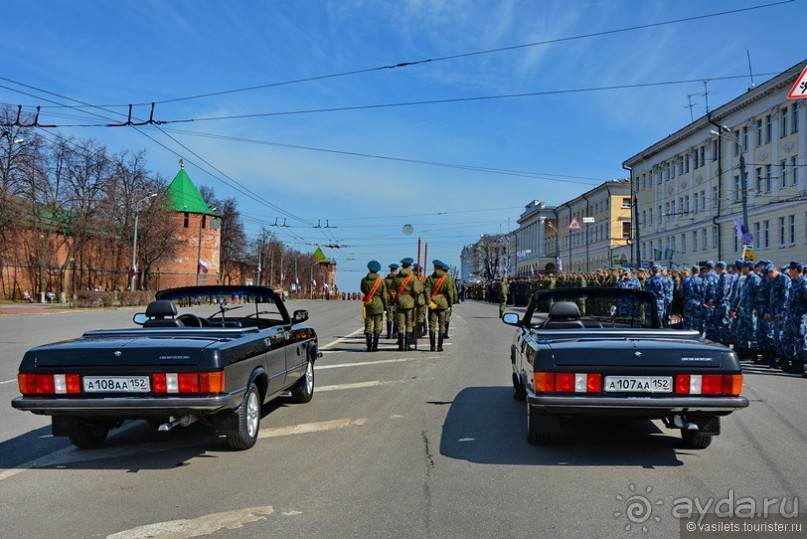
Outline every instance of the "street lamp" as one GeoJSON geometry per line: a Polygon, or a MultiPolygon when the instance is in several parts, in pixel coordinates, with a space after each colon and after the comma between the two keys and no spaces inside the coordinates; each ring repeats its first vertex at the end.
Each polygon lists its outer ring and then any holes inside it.
{"type": "MultiPolygon", "coordinates": [[[[202,214],[199,226],[199,239],[196,272],[196,286],[199,285],[201,266],[202,237],[203,223],[207,214],[202,214]]],[[[221,226],[221,221],[214,216],[210,221],[210,225],[211,229],[216,230],[221,226]]],[[[210,211],[217,211],[217,207],[211,207],[210,211]]]]}
{"type": "MultiPolygon", "coordinates": [[[[726,136],[735,143],[740,150],[739,162],[740,168],[741,189],[742,193],[742,208],[743,220],[742,225],[747,228],[751,226],[748,220],[747,195],[747,185],[746,166],[744,154],[746,150],[739,140],[731,131],[727,126],[723,125],[720,132],[714,130],[710,130],[710,134],[720,137],[726,136]]],[[[743,244],[746,244],[745,238],[743,238],[743,244]]]]}
{"type": "Polygon", "coordinates": [[[133,293],[135,291],[136,273],[137,275],[136,266],[136,254],[137,242],[138,222],[140,210],[140,205],[150,199],[157,196],[157,193],[153,193],[140,200],[135,204],[135,211],[134,234],[132,256],[130,289],[133,293]]]}

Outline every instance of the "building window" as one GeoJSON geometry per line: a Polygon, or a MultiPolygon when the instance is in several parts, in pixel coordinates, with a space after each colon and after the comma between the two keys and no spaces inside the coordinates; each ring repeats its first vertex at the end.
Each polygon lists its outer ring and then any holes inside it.
{"type": "Polygon", "coordinates": [[[705,164],[705,145],[702,145],[700,148],[700,166],[704,166],[705,164]]]}
{"type": "MultiPolygon", "coordinates": [[[[714,186],[712,195],[711,208],[714,209],[719,208],[720,204],[719,195],[719,187],[714,186]]],[[[702,197],[702,208],[705,212],[705,197],[702,197]]],[[[703,191],[704,196],[706,191],[703,191]]]]}
{"type": "Polygon", "coordinates": [[[684,162],[684,172],[689,174],[690,170],[690,154],[685,154],[687,155],[683,158],[684,162]]]}
{"type": "Polygon", "coordinates": [[[760,192],[761,194],[763,185],[762,180],[762,168],[758,166],[755,170],[756,185],[756,189],[759,194],[760,192]]]}
{"type": "Polygon", "coordinates": [[[795,101],[792,105],[792,133],[797,133],[799,128],[798,121],[798,101],[795,101]]]}
{"type": "Polygon", "coordinates": [[[694,212],[696,212],[698,211],[698,207],[699,195],[700,194],[696,193],[694,195],[694,212]]]}
{"type": "Polygon", "coordinates": [[[712,161],[717,161],[718,157],[718,148],[719,140],[720,139],[716,138],[712,141],[712,161]]]}
{"type": "MultiPolygon", "coordinates": [[[[690,213],[690,199],[689,195],[688,195],[684,197],[684,207],[683,211],[686,213],[690,213]]],[[[697,204],[696,202],[696,206],[697,208],[697,204]]]]}
{"type": "Polygon", "coordinates": [[[797,185],[798,181],[798,177],[797,175],[798,171],[797,160],[797,156],[793,156],[792,158],[791,156],[792,178],[792,185],[797,185]]]}
{"type": "Polygon", "coordinates": [[[735,202],[739,202],[741,199],[741,191],[742,193],[740,176],[735,174],[734,179],[735,202]]]}
{"type": "Polygon", "coordinates": [[[786,160],[782,160],[780,163],[781,186],[784,189],[787,185],[787,164],[786,160]]]}
{"type": "Polygon", "coordinates": [[[717,227],[712,227],[712,243],[713,247],[716,247],[718,243],[718,231],[717,227]]]}
{"type": "Polygon", "coordinates": [[[766,143],[770,143],[772,138],[772,115],[768,114],[766,117],[765,140],[766,143]]]}
{"type": "Polygon", "coordinates": [[[631,199],[628,197],[623,197],[622,200],[622,207],[623,209],[632,207],[631,206],[631,199]]]}
{"type": "Polygon", "coordinates": [[[770,246],[770,230],[769,221],[763,221],[763,248],[767,250],[770,246]]]}
{"type": "Polygon", "coordinates": [[[781,216],[778,220],[779,228],[779,246],[781,247],[785,245],[785,218],[781,216]]]}
{"type": "Polygon", "coordinates": [[[756,146],[761,146],[763,138],[762,137],[762,120],[756,120],[755,141],[756,146]]]}
{"type": "Polygon", "coordinates": [[[185,212],[184,215],[184,228],[188,228],[189,226],[189,213],[185,212]]]}
{"type": "Polygon", "coordinates": [[[653,210],[651,207],[648,211],[648,217],[647,226],[652,225],[653,223],[653,210]]]}
{"type": "Polygon", "coordinates": [[[662,209],[661,205],[658,205],[658,223],[661,224],[663,220],[662,217],[662,209]]]}
{"type": "MultiPolygon", "coordinates": [[[[705,190],[701,190],[701,210],[704,211],[706,210],[706,201],[705,190]]],[[[715,199],[716,197],[717,187],[714,187],[715,193],[715,199]]]]}
{"type": "Polygon", "coordinates": [[[675,178],[675,166],[669,162],[667,162],[666,165],[666,169],[667,173],[666,178],[668,180],[672,178],[675,178]]]}
{"type": "Polygon", "coordinates": [[[791,215],[788,217],[789,221],[788,227],[789,229],[789,244],[794,245],[796,241],[795,236],[795,215],[791,215]]]}
{"type": "Polygon", "coordinates": [[[629,221],[623,221],[622,224],[622,239],[626,240],[631,238],[631,222],[629,221]]]}
{"type": "Polygon", "coordinates": [[[770,164],[766,165],[766,183],[765,181],[766,187],[766,192],[771,192],[772,188],[772,166],[773,165],[770,164]]]}
{"type": "Polygon", "coordinates": [[[697,231],[693,231],[695,232],[692,232],[692,243],[693,251],[697,251],[698,249],[698,236],[697,231]]]}
{"type": "Polygon", "coordinates": [[[670,204],[668,201],[664,206],[664,211],[665,215],[669,216],[670,214],[670,204]]]}
{"type": "Polygon", "coordinates": [[[687,235],[683,234],[681,236],[681,247],[682,253],[686,253],[687,247],[686,236],[687,235]]]}
{"type": "Polygon", "coordinates": [[[788,107],[781,108],[780,132],[780,137],[785,137],[788,133],[787,125],[788,121],[788,107]]]}
{"type": "Polygon", "coordinates": [[[206,228],[206,215],[202,215],[201,222],[201,227],[202,229],[206,228]]]}
{"type": "Polygon", "coordinates": [[[702,229],[701,231],[702,249],[706,251],[708,247],[707,242],[707,233],[706,229],[702,229]]]}
{"type": "Polygon", "coordinates": [[[754,223],[754,231],[755,249],[759,249],[761,244],[760,229],[760,223],[756,222],[758,223],[754,223]]]}
{"type": "Polygon", "coordinates": [[[740,132],[739,130],[735,130],[733,134],[734,135],[733,140],[734,138],[734,150],[733,154],[735,157],[740,155],[740,146],[739,142],[740,138],[740,132]]]}
{"type": "Polygon", "coordinates": [[[742,130],[743,136],[742,140],[743,146],[743,151],[747,151],[749,147],[749,131],[747,126],[743,126],[742,130]]]}

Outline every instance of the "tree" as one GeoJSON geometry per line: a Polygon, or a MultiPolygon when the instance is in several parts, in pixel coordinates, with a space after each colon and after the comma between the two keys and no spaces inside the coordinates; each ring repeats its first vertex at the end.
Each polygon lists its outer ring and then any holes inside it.
{"type": "Polygon", "coordinates": [[[478,259],[482,265],[482,272],[485,279],[490,280],[500,277],[502,272],[501,265],[504,260],[505,246],[505,237],[501,235],[490,236],[484,235],[477,244],[477,251],[478,259]]]}

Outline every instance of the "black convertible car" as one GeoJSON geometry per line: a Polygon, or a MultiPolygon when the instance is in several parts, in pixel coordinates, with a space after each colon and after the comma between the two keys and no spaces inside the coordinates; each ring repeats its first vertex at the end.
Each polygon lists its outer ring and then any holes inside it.
{"type": "Polygon", "coordinates": [[[87,331],[78,339],[37,347],[27,352],[20,365],[18,379],[21,396],[11,401],[14,408],[51,416],[53,436],[69,436],[74,445],[85,448],[101,445],[111,428],[119,427],[126,419],[146,419],[162,432],[200,420],[226,435],[227,443],[234,449],[248,449],[254,445],[258,437],[262,403],[284,394],[296,402],[310,402],[314,391],[314,363],[319,356],[317,336],[313,328],[303,324],[308,318],[308,312],[299,309],[290,317],[281,298],[271,288],[251,286],[198,286],[160,291],[144,312],[134,316],[137,328],[87,331]],[[176,303],[209,312],[207,316],[185,313],[178,315],[176,303]]]}
{"type": "Polygon", "coordinates": [[[527,401],[528,442],[538,445],[549,444],[552,433],[558,431],[568,417],[578,415],[627,417],[663,420],[666,427],[680,429],[684,443],[688,448],[706,448],[720,431],[720,417],[749,405],[748,400],[741,396],[742,374],[738,356],[730,348],[703,339],[698,332],[663,328],[658,316],[654,295],[643,291],[611,288],[572,288],[540,292],[533,295],[522,320],[516,313],[504,313],[503,322],[517,328],[511,351],[513,374],[514,398],[527,401]]]}

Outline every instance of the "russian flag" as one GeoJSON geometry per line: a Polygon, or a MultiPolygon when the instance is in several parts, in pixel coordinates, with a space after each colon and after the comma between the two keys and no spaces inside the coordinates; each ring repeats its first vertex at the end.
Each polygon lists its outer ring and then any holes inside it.
{"type": "Polygon", "coordinates": [[[208,265],[204,261],[200,259],[198,262],[199,270],[200,268],[203,272],[207,272],[208,270],[208,265]]]}

